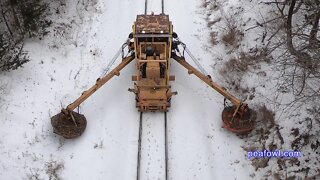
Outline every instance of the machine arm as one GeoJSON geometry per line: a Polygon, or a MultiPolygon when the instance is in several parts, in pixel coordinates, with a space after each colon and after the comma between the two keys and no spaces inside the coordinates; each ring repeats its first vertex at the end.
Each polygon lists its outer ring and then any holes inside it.
{"type": "Polygon", "coordinates": [[[125,47],[131,44],[131,34],[126,41],[118,51],[113,58],[109,63],[106,69],[104,69],[103,74],[97,79],[95,84],[89,89],[83,92],[81,96],[72,103],[67,106],[67,107],[62,109],[61,112],[51,117],[51,124],[53,128],[54,133],[62,136],[68,139],[79,137],[85,130],[87,125],[87,121],[84,115],[74,111],[76,108],[88,98],[112,78],[120,75],[120,71],[135,59],[135,54],[129,46],[128,49],[128,54],[124,57],[124,51],[125,47]],[[122,58],[122,62],[115,67],[112,71],[108,73],[109,70],[120,55],[121,53],[122,58]]]}
{"type": "Polygon", "coordinates": [[[120,71],[132,61],[135,57],[136,56],[132,55],[122,59],[122,62],[110,72],[101,78],[97,79],[96,83],[91,88],[86,91],[84,91],[80,97],[72,103],[67,106],[65,110],[64,108],[63,111],[71,112],[95,92],[107,82],[116,75],[117,76],[121,75],[120,74],[120,71]]]}
{"type": "Polygon", "coordinates": [[[173,60],[174,59],[181,65],[187,69],[189,74],[194,74],[208,85],[214,89],[225,97],[229,100],[235,105],[237,106],[237,110],[247,104],[242,103],[242,101],[235,97],[231,94],[229,93],[223,88],[216,83],[212,81],[211,77],[205,75],[198,70],[187,62],[183,56],[179,56],[174,53],[172,55],[173,60]]]}
{"type": "Polygon", "coordinates": [[[183,42],[181,42],[176,33],[173,33],[173,37],[176,41],[173,41],[173,48],[171,53],[171,57],[175,60],[181,65],[187,69],[189,74],[194,74],[208,85],[214,89],[235,105],[233,106],[225,106],[222,113],[222,119],[224,123],[223,127],[228,129],[233,132],[238,133],[246,133],[251,131],[254,127],[254,116],[250,116],[252,111],[247,104],[243,102],[231,94],[225,89],[217,84],[218,83],[213,82],[212,78],[208,75],[197,60],[191,53],[183,42]],[[185,58],[184,53],[186,52],[195,63],[198,66],[199,70],[188,63],[185,58]],[[182,46],[183,51],[181,54],[180,51],[179,44],[181,48],[182,46]]]}

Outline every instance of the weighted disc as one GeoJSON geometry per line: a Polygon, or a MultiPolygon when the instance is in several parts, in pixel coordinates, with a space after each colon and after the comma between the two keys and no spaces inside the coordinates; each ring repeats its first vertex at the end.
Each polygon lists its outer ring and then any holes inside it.
{"type": "Polygon", "coordinates": [[[71,114],[65,114],[61,112],[61,113],[58,114],[52,117],[51,118],[51,122],[53,129],[54,133],[55,133],[62,136],[67,139],[70,139],[78,137],[84,132],[87,125],[87,122],[85,116],[81,114],[75,112],[71,112],[74,118],[76,123],[75,124],[70,115],[71,114]]]}
{"type": "Polygon", "coordinates": [[[236,106],[228,106],[230,107],[225,107],[222,113],[222,119],[224,123],[225,128],[226,128],[231,131],[237,133],[246,133],[251,131],[254,127],[254,120],[251,118],[252,110],[248,108],[243,112],[241,116],[239,113],[237,113],[234,118],[233,115],[235,111],[237,108],[236,106]]]}

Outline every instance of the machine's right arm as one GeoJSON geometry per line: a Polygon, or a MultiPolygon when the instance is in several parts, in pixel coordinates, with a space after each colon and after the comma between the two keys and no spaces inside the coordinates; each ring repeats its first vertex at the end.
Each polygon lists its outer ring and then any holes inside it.
{"type": "Polygon", "coordinates": [[[205,75],[198,70],[187,62],[184,57],[176,55],[174,52],[172,55],[173,60],[174,59],[180,64],[187,69],[189,74],[194,74],[208,85],[214,89],[229,100],[235,105],[239,108],[243,105],[242,101],[235,97],[220,86],[216,83],[212,81],[211,77],[205,75]]]}

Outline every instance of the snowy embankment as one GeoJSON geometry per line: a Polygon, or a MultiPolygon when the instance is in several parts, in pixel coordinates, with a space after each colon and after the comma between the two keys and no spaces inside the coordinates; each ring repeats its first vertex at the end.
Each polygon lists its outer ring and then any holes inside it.
{"type": "MultiPolygon", "coordinates": [[[[319,170],[320,154],[319,131],[319,113],[312,112],[310,107],[316,105],[311,103],[312,97],[308,100],[303,100],[292,91],[292,87],[283,85],[286,69],[279,62],[287,62],[283,64],[289,64],[282,55],[287,51],[287,46],[279,46],[273,51],[273,43],[285,42],[286,36],[285,30],[282,24],[283,20],[279,19],[277,4],[273,1],[264,1],[222,0],[214,0],[216,1],[204,0],[203,7],[210,35],[210,40],[213,45],[210,50],[216,57],[216,61],[213,70],[217,72],[216,77],[237,96],[244,98],[249,105],[256,110],[258,115],[256,127],[254,131],[244,138],[245,142],[244,149],[254,151],[272,150],[293,151],[301,151],[302,157],[294,158],[258,158],[250,160],[250,164],[254,166],[256,170],[252,175],[254,178],[277,179],[301,179],[306,178],[315,179],[320,177],[319,170]]],[[[292,24],[298,24],[305,21],[299,15],[295,15],[296,19],[292,24]]],[[[284,11],[285,13],[290,3],[288,3],[284,11]]],[[[299,82],[291,82],[298,86],[299,82]]]]}
{"type": "MultiPolygon", "coordinates": [[[[93,84],[131,31],[131,26],[137,14],[142,14],[144,10],[144,1],[114,0],[100,1],[96,4],[85,8],[81,3],[76,5],[71,2],[67,3],[65,7],[66,12],[56,15],[55,22],[57,22],[50,35],[43,40],[29,40],[25,46],[32,60],[23,68],[13,72],[1,74],[1,84],[5,84],[2,88],[1,94],[0,117],[1,126],[0,137],[0,179],[48,179],[56,176],[65,179],[132,179],[136,178],[137,148],[139,114],[135,108],[134,95],[126,90],[133,85],[130,78],[134,71],[134,64],[129,65],[121,72],[121,76],[113,79],[85,102],[81,107],[81,112],[87,116],[88,126],[84,134],[79,138],[72,140],[66,140],[53,134],[50,122],[50,117],[74,100],[85,90],[93,84]]],[[[176,80],[171,87],[180,93],[172,98],[172,107],[168,113],[169,169],[169,179],[249,179],[253,169],[246,157],[246,152],[241,148],[242,142],[238,137],[222,128],[221,115],[223,107],[223,97],[208,87],[194,76],[189,76],[184,68],[173,62],[172,74],[176,75],[176,80]]],[[[212,71],[210,65],[214,64],[215,55],[206,50],[209,45],[206,23],[199,9],[201,2],[194,0],[187,2],[181,0],[173,1],[167,0],[165,4],[165,13],[169,14],[175,30],[209,73],[212,71]]],[[[147,162],[151,164],[149,173],[143,171],[143,179],[163,177],[161,173],[157,174],[161,165],[155,165],[158,159],[153,159],[147,162]]],[[[161,13],[157,2],[149,3],[150,8],[149,12],[161,13]]],[[[151,136],[164,136],[160,133],[151,131],[151,136]]],[[[151,124],[153,119],[152,114],[148,114],[148,120],[151,124]]],[[[150,152],[154,154],[157,148],[150,147],[150,152]]]]}

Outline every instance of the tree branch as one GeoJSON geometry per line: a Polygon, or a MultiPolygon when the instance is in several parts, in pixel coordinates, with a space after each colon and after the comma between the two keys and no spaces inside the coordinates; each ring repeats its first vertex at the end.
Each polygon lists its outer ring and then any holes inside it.
{"type": "Polygon", "coordinates": [[[320,10],[318,10],[317,15],[316,13],[314,18],[312,30],[310,32],[309,43],[310,47],[315,48],[319,47],[319,43],[320,44],[318,39],[317,38],[318,29],[319,25],[320,14],[320,10]]]}
{"type": "Polygon", "coordinates": [[[5,23],[8,30],[11,36],[12,38],[13,36],[13,34],[7,21],[4,10],[3,9],[2,3],[1,5],[0,3],[1,8],[1,12],[5,23]]]}
{"type": "Polygon", "coordinates": [[[294,48],[292,40],[293,36],[292,35],[292,18],[295,5],[296,1],[297,0],[292,0],[288,13],[287,21],[286,26],[287,24],[286,30],[287,28],[286,32],[287,36],[287,45],[288,49],[292,55],[293,55],[297,56],[298,54],[297,50],[294,48]]]}

